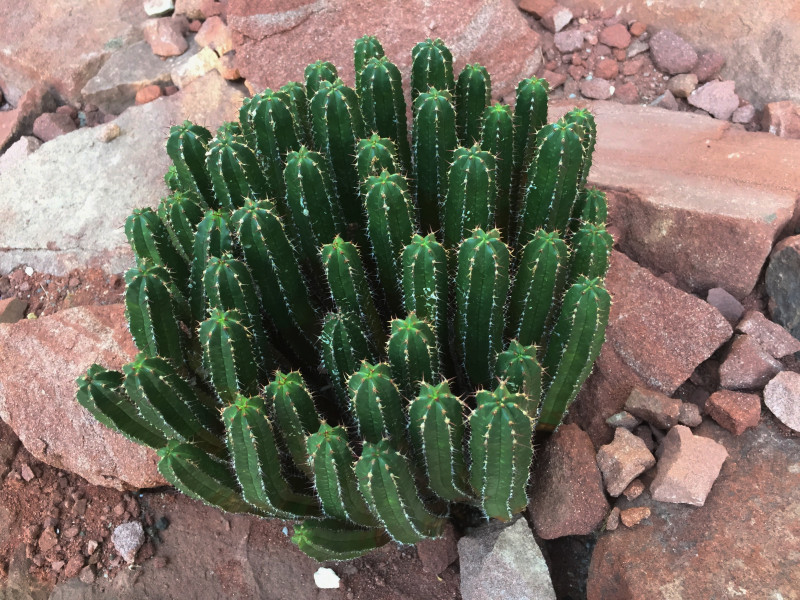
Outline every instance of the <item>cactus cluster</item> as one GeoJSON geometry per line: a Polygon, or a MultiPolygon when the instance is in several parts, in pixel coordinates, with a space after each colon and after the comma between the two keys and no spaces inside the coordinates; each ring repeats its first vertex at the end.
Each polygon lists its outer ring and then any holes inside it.
{"type": "Polygon", "coordinates": [[[262,92],[244,102],[237,122],[224,124],[215,135],[190,121],[171,129],[166,150],[173,163],[165,178],[171,192],[156,209],[137,209],[124,227],[138,263],[126,275],[125,311],[139,355],[119,372],[93,365],[79,381],[78,401],[104,424],[157,451],[162,476],[185,494],[226,510],[296,521],[293,539],[305,553],[320,560],[353,558],[392,540],[406,545],[439,535],[454,502],[473,506],[486,517],[507,520],[526,506],[535,431],[557,428],[591,369],[603,340],[610,302],[603,284],[612,240],[605,228],[605,194],[585,187],[595,140],[594,118],[586,110],[573,110],[555,123],[547,124],[548,83],[536,78],[519,82],[515,108],[491,102],[491,82],[485,67],[470,64],[455,78],[451,53],[441,40],[425,40],[412,50],[410,130],[400,72],[373,36],[355,43],[356,89],[344,85],[332,63],[316,62],[305,70],[306,81],[262,92]]]}

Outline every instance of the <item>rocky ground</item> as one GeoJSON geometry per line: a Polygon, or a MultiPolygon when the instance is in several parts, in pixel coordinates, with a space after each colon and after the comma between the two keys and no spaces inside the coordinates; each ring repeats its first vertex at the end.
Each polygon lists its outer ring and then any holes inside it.
{"type": "Polygon", "coordinates": [[[409,2],[398,4],[388,29],[383,8],[369,1],[307,0],[286,11],[271,2],[192,0],[118,0],[73,4],[36,0],[0,8],[0,90],[0,391],[0,598],[488,598],[799,598],[800,422],[800,239],[798,227],[800,141],[798,106],[784,97],[770,97],[725,69],[727,49],[695,45],[656,21],[549,0],[409,2]],[[154,456],[94,423],[74,401],[73,380],[95,361],[111,367],[131,359],[134,349],[124,324],[121,274],[132,259],[120,225],[134,206],[155,205],[164,191],[164,140],[170,125],[189,117],[212,128],[235,117],[245,93],[302,77],[302,66],[322,56],[341,66],[348,81],[352,39],[374,32],[403,70],[408,67],[410,46],[428,35],[445,38],[456,56],[456,66],[479,61],[492,73],[495,99],[511,100],[516,81],[535,72],[554,88],[550,119],[579,103],[597,114],[599,140],[590,182],[609,192],[609,220],[616,242],[607,284],[614,300],[606,341],[594,372],[572,410],[570,422],[549,438],[540,438],[528,512],[510,527],[449,530],[445,539],[409,548],[388,547],[348,564],[331,565],[340,587],[322,590],[315,582],[316,564],[290,544],[291,524],[221,514],[171,491],[156,472],[154,456]]]}

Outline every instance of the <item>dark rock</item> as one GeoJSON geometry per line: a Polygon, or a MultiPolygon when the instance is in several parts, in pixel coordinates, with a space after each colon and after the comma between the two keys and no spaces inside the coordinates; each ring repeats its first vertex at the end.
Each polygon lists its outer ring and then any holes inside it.
{"type": "Polygon", "coordinates": [[[594,447],[589,436],[575,424],[561,426],[548,442],[537,473],[535,486],[528,509],[536,532],[542,539],[552,539],[569,535],[585,535],[591,533],[607,515],[609,508],[603,489],[603,480],[596,461],[594,447]]]}
{"type": "Polygon", "coordinates": [[[691,72],[698,62],[698,55],[689,43],[671,31],[664,29],[653,35],[649,42],[651,56],[656,67],[661,71],[671,75],[691,72]]]}
{"type": "Polygon", "coordinates": [[[0,299],[0,323],[7,323],[5,324],[15,323],[19,321],[23,318],[24,314],[28,307],[27,301],[14,297],[0,299]]]}
{"type": "Polygon", "coordinates": [[[720,425],[735,435],[741,435],[746,429],[757,427],[761,416],[761,402],[758,395],[726,390],[719,390],[710,396],[706,403],[706,412],[720,425]]]}
{"type": "Polygon", "coordinates": [[[458,559],[458,551],[455,530],[450,522],[445,527],[442,536],[436,539],[426,539],[421,541],[416,544],[417,555],[426,571],[435,575],[442,573],[447,567],[458,559]]]}
{"type": "Polygon", "coordinates": [[[726,357],[720,367],[720,384],[723,388],[733,390],[749,390],[760,389],[773,377],[784,368],[782,364],[765,351],[755,339],[745,334],[736,336],[726,357]]]}
{"type": "Polygon", "coordinates": [[[800,339],[800,235],[796,235],[784,239],[776,245],[772,252],[765,276],[766,288],[772,307],[772,316],[775,321],[790,331],[794,337],[800,339]]]}

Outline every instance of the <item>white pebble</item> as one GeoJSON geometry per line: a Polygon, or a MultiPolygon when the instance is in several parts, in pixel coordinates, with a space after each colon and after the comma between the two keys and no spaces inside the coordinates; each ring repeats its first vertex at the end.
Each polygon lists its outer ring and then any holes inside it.
{"type": "Polygon", "coordinates": [[[338,589],[340,584],[340,579],[333,570],[329,568],[321,567],[314,574],[314,578],[316,586],[321,589],[338,589]]]}
{"type": "Polygon", "coordinates": [[[24,271],[27,276],[31,276],[34,274],[34,270],[32,267],[28,266],[26,267],[25,267],[24,271]]]}

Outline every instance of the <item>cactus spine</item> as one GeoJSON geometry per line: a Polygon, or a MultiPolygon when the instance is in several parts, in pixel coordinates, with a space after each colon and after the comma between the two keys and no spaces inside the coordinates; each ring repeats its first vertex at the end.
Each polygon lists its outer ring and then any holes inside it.
{"type": "Polygon", "coordinates": [[[378,176],[385,170],[391,173],[397,172],[396,163],[396,151],[395,146],[391,139],[387,138],[382,138],[377,134],[373,134],[370,138],[359,140],[357,150],[357,168],[359,180],[362,184],[371,176],[378,176]]]}
{"type": "Polygon", "coordinates": [[[306,437],[310,434],[316,432],[320,426],[320,418],[304,380],[299,372],[295,371],[288,373],[276,371],[272,380],[265,389],[265,394],[271,401],[276,424],[283,439],[293,459],[295,466],[308,475],[312,475],[308,455],[306,451],[306,437]]]}
{"type": "Polygon", "coordinates": [[[247,198],[264,198],[269,192],[269,186],[254,153],[246,143],[243,137],[235,133],[235,125],[229,124],[221,127],[216,136],[209,144],[206,159],[206,165],[211,178],[214,191],[222,206],[229,210],[241,207],[247,198]]]}
{"type": "Polygon", "coordinates": [[[315,95],[321,86],[322,82],[326,82],[333,83],[338,77],[338,72],[336,68],[332,63],[325,61],[316,61],[305,68],[304,74],[306,85],[306,95],[309,102],[313,99],[315,95]]]}
{"type": "Polygon", "coordinates": [[[516,340],[511,340],[507,349],[498,355],[496,367],[496,374],[499,380],[505,384],[511,392],[523,394],[528,401],[526,409],[529,416],[534,416],[538,414],[538,406],[541,395],[541,386],[542,370],[537,358],[537,348],[533,345],[524,346],[516,340]]]}
{"type": "Polygon", "coordinates": [[[480,141],[485,109],[491,101],[491,84],[489,74],[485,67],[478,64],[466,65],[459,75],[455,91],[455,99],[457,119],[457,128],[459,140],[463,146],[469,146],[480,141]]]}
{"type": "Polygon", "coordinates": [[[495,213],[495,225],[503,235],[503,239],[507,242],[513,238],[513,233],[510,229],[511,223],[511,197],[512,175],[514,171],[513,155],[513,120],[510,107],[502,104],[495,104],[485,109],[480,144],[482,149],[495,157],[495,180],[496,190],[495,213]]]}
{"type": "Polygon", "coordinates": [[[362,361],[360,369],[351,376],[348,382],[353,416],[358,428],[360,437],[368,442],[377,443],[385,438],[389,438],[395,447],[403,448],[407,445],[405,441],[405,420],[400,392],[392,379],[392,371],[387,363],[370,364],[366,361],[362,361]]]}
{"type": "Polygon", "coordinates": [[[447,257],[444,249],[436,240],[432,233],[424,237],[414,233],[411,243],[404,249],[401,260],[402,264],[402,284],[405,312],[416,314],[418,318],[425,320],[435,327],[436,337],[441,345],[448,346],[449,334],[448,303],[448,282],[447,257]]]}
{"type": "Polygon", "coordinates": [[[378,59],[384,57],[384,50],[379,40],[373,36],[364,36],[355,41],[354,47],[354,63],[356,90],[361,90],[361,79],[363,71],[369,59],[376,58],[378,59]]]}
{"type": "Polygon", "coordinates": [[[304,553],[318,561],[345,560],[356,558],[389,542],[391,538],[382,529],[376,528],[369,529],[351,528],[334,519],[312,520],[306,521],[296,527],[292,540],[304,553]]]}
{"type": "Polygon", "coordinates": [[[569,273],[570,282],[574,282],[581,276],[585,276],[590,279],[599,278],[604,278],[609,266],[610,255],[613,242],[611,235],[607,232],[604,226],[591,223],[584,223],[575,233],[572,238],[571,243],[573,250],[570,262],[569,273]]]}
{"type": "Polygon", "coordinates": [[[402,390],[406,398],[412,398],[416,396],[422,382],[431,383],[436,383],[439,376],[439,353],[434,332],[428,323],[419,319],[414,313],[410,313],[406,319],[396,319],[391,322],[391,334],[389,339],[387,351],[393,377],[402,390]]]}
{"type": "Polygon", "coordinates": [[[515,176],[512,185],[512,198],[518,198],[519,190],[524,188],[526,184],[526,173],[529,165],[535,154],[537,141],[537,133],[545,124],[547,120],[548,96],[549,86],[546,80],[542,79],[530,78],[520,82],[516,90],[516,96],[514,120],[514,156],[513,160],[515,176]]]}
{"type": "Polygon", "coordinates": [[[342,405],[347,405],[349,401],[347,382],[349,378],[359,367],[361,361],[367,359],[374,359],[367,338],[359,326],[357,317],[348,313],[329,313],[325,318],[320,339],[322,365],[326,370],[336,393],[337,398],[342,405]]]}
{"type": "Polygon", "coordinates": [[[496,194],[495,175],[495,158],[476,144],[470,148],[459,148],[454,152],[452,165],[448,173],[449,187],[444,206],[443,238],[446,249],[455,248],[461,240],[476,228],[487,229],[493,227],[496,194]]]}
{"type": "Polygon", "coordinates": [[[215,196],[209,175],[205,167],[205,158],[208,144],[212,137],[210,132],[202,126],[186,121],[181,125],[171,127],[166,149],[168,155],[175,167],[175,174],[180,185],[183,190],[197,193],[211,208],[219,208],[219,203],[215,196]]]}

